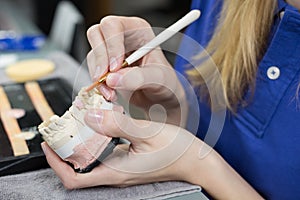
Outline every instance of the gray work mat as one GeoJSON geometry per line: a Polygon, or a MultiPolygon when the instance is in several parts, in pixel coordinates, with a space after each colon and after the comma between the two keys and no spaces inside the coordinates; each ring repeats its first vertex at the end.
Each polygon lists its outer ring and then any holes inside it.
{"type": "Polygon", "coordinates": [[[56,200],[81,199],[86,200],[90,199],[109,200],[125,200],[148,199],[164,199],[201,191],[200,187],[183,182],[165,182],[134,186],[123,188],[101,187],[73,190],[66,190],[59,179],[55,174],[52,169],[44,169],[41,170],[15,175],[0,177],[0,199],[4,199],[6,200],[10,199],[47,200],[55,199],[56,200]]]}

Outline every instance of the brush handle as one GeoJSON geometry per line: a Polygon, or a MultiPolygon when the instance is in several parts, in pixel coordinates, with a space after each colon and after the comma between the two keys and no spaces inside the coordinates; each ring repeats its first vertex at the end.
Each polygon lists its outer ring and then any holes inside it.
{"type": "MultiPolygon", "coordinates": [[[[182,29],[190,24],[196,20],[200,17],[200,11],[195,9],[196,10],[192,10],[172,25],[163,31],[145,45],[141,47],[124,60],[124,61],[121,68],[126,67],[131,64],[138,60],[145,55],[155,48],[157,47],[164,42],[174,35],[182,29]]],[[[102,77],[97,81],[96,81],[85,90],[89,91],[105,81],[109,73],[109,72],[102,77]]]]}
{"type": "Polygon", "coordinates": [[[182,29],[190,24],[200,17],[200,10],[192,10],[172,25],[163,31],[153,39],[145,45],[141,47],[133,53],[128,57],[125,60],[128,64],[129,65],[140,59],[142,57],[161,44],[167,40],[178,32],[182,29]]]}

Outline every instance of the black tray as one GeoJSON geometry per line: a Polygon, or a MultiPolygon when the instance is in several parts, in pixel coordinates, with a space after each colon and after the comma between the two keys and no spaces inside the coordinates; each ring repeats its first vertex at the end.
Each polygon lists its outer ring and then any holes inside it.
{"type": "MultiPolygon", "coordinates": [[[[2,86],[10,102],[12,108],[22,108],[26,110],[26,115],[18,120],[19,126],[23,131],[30,130],[37,133],[35,137],[31,140],[26,140],[30,153],[29,155],[14,156],[10,143],[0,119],[0,176],[14,174],[48,167],[46,160],[40,145],[43,140],[41,136],[38,132],[37,127],[42,121],[35,109],[30,99],[27,94],[23,84],[7,84],[2,86]]],[[[73,89],[65,80],[58,78],[36,81],[38,82],[43,93],[54,113],[60,116],[71,106],[73,89]]]]}

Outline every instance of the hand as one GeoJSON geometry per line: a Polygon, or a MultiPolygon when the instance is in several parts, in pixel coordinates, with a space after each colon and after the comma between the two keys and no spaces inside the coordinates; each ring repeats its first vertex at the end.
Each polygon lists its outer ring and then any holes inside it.
{"type": "Polygon", "coordinates": [[[175,180],[181,180],[190,181],[194,174],[190,174],[191,163],[197,160],[197,155],[199,151],[200,140],[197,139],[191,134],[182,128],[171,125],[141,120],[136,120],[129,117],[118,112],[105,110],[90,110],[85,118],[86,123],[93,129],[100,134],[112,137],[121,137],[130,141],[131,145],[118,145],[111,156],[106,159],[104,163],[95,168],[91,172],[84,174],[78,174],[67,164],[63,161],[43,142],[42,146],[48,162],[55,172],[59,177],[66,188],[70,189],[88,187],[100,185],[125,186],[158,181],[175,180]]]}
{"type": "Polygon", "coordinates": [[[118,112],[105,110],[90,110],[85,117],[86,123],[98,133],[112,137],[119,137],[124,138],[130,141],[130,145],[118,145],[113,152],[102,164],[95,168],[91,172],[84,174],[78,174],[67,164],[63,161],[45,143],[41,144],[49,164],[61,180],[65,188],[69,189],[82,188],[102,185],[117,186],[121,187],[154,182],[174,180],[181,181],[185,181],[194,184],[200,185],[216,199],[262,199],[256,191],[238,174],[211,148],[206,145],[187,131],[177,126],[142,120],[136,120],[129,117],[118,112]]]}
{"type": "Polygon", "coordinates": [[[116,90],[121,93],[126,91],[127,95],[125,100],[141,108],[148,113],[152,106],[159,103],[165,109],[167,116],[167,122],[173,124],[184,126],[186,118],[187,108],[184,90],[178,80],[175,72],[164,56],[162,51],[158,48],[154,50],[145,56],[128,68],[119,69],[126,55],[129,54],[145,44],[153,38],[154,34],[149,24],[144,19],[133,17],[125,17],[109,16],[102,19],[100,23],[91,27],[87,32],[87,37],[92,48],[87,57],[88,66],[91,76],[94,81],[109,71],[111,72],[106,80],[106,84],[101,84],[98,88],[105,98],[112,101],[116,100],[116,90]]]}

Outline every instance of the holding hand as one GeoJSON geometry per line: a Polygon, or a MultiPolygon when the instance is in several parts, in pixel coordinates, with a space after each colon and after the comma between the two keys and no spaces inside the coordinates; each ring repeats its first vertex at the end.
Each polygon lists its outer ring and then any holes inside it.
{"type": "Polygon", "coordinates": [[[175,72],[164,56],[162,51],[158,48],[154,50],[145,56],[128,68],[120,69],[125,56],[129,54],[153,39],[154,34],[150,26],[145,20],[134,17],[124,17],[110,16],[103,19],[100,24],[92,26],[87,33],[89,41],[92,47],[91,51],[88,55],[88,65],[91,76],[94,81],[109,71],[111,72],[106,79],[106,84],[101,84],[98,89],[109,100],[116,101],[116,95],[115,90],[121,93],[129,92],[128,101],[141,108],[147,113],[153,104],[159,104],[164,107],[167,115],[167,122],[178,125],[184,126],[187,110],[185,95],[183,88],[178,80],[175,72]]]}
{"type": "Polygon", "coordinates": [[[94,169],[90,172],[85,174],[78,174],[67,164],[58,157],[45,143],[42,145],[48,162],[62,181],[65,187],[71,189],[102,185],[125,186],[158,181],[175,180],[181,180],[193,182],[193,173],[191,173],[191,163],[196,162],[200,147],[203,143],[187,131],[179,127],[160,123],[133,119],[116,111],[100,110],[90,110],[84,118],[87,124],[98,133],[112,137],[119,137],[124,138],[130,141],[130,145],[124,144],[120,145],[115,149],[113,154],[106,159],[104,163],[94,169]]]}
{"type": "Polygon", "coordinates": [[[95,168],[89,173],[83,174],[76,173],[73,168],[62,160],[45,143],[41,144],[49,164],[61,180],[64,186],[68,189],[82,188],[102,185],[117,186],[123,187],[125,186],[171,180],[184,181],[199,185],[204,188],[217,199],[261,199],[257,193],[210,147],[184,129],[173,125],[134,119],[115,111],[101,110],[90,110],[85,117],[86,123],[98,133],[111,137],[118,137],[125,138],[131,142],[130,145],[123,144],[117,146],[112,154],[100,165],[95,168]]]}

